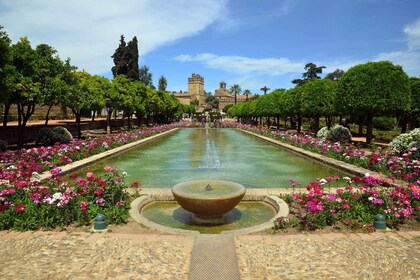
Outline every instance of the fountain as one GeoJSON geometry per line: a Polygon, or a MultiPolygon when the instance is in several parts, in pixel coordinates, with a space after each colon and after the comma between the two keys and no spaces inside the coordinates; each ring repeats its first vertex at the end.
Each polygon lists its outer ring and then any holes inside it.
{"type": "Polygon", "coordinates": [[[172,187],[172,192],[176,200],[182,208],[192,213],[193,213],[193,221],[199,224],[219,224],[224,222],[223,215],[231,210],[241,201],[245,194],[245,187],[237,183],[217,180],[199,180],[195,181],[192,181],[180,183],[172,187]]]}

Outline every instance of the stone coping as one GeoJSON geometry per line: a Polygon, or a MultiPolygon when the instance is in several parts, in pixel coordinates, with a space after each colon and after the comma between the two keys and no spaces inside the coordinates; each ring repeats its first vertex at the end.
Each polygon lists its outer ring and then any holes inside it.
{"type": "MultiPolygon", "coordinates": [[[[269,229],[273,226],[273,222],[280,217],[287,217],[289,213],[289,208],[286,202],[277,196],[283,193],[290,193],[286,190],[282,191],[274,191],[275,195],[269,195],[267,191],[268,189],[246,189],[247,192],[244,197],[243,201],[262,201],[267,203],[274,207],[276,211],[276,215],[268,221],[264,223],[250,227],[234,230],[223,231],[219,234],[248,234],[269,229]],[[247,194],[249,190],[250,194],[247,194]]],[[[191,235],[200,235],[198,231],[178,229],[164,226],[153,222],[147,219],[141,215],[141,209],[148,204],[155,201],[175,201],[170,189],[149,189],[149,194],[141,196],[134,200],[131,204],[131,208],[129,212],[130,215],[135,221],[148,227],[154,229],[167,233],[191,235]]]]}
{"type": "MultiPolygon", "coordinates": [[[[79,160],[63,166],[58,166],[62,170],[59,174],[65,174],[75,170],[83,167],[92,163],[117,154],[121,153],[145,143],[155,139],[171,133],[179,129],[180,128],[173,128],[173,129],[163,132],[154,135],[134,142],[126,144],[122,146],[100,153],[89,157],[84,159],[79,160]]],[[[52,175],[47,171],[40,174],[40,180],[42,181],[46,179],[52,175]]]]}
{"type": "MultiPolygon", "coordinates": [[[[319,162],[333,167],[339,170],[348,174],[353,175],[360,177],[364,177],[366,173],[373,175],[377,175],[383,178],[391,179],[383,174],[347,163],[339,160],[305,150],[305,149],[298,147],[264,136],[242,129],[236,128],[240,131],[258,138],[270,143],[281,147],[291,152],[314,160],[319,162]]],[[[400,185],[404,185],[408,183],[401,180],[395,180],[393,184],[400,185]]]]}

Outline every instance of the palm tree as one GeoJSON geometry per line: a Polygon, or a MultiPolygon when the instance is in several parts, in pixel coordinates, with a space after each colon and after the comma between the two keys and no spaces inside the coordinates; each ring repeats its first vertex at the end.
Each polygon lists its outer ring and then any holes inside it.
{"type": "Polygon", "coordinates": [[[234,93],[234,105],[238,104],[237,103],[237,95],[239,95],[242,91],[241,87],[237,84],[234,84],[230,89],[230,91],[233,95],[234,93]]]}
{"type": "Polygon", "coordinates": [[[246,97],[246,101],[248,101],[248,97],[251,93],[251,91],[247,89],[243,91],[243,95],[247,96],[246,97]]]}
{"type": "Polygon", "coordinates": [[[266,92],[270,90],[271,89],[265,86],[259,90],[262,90],[264,93],[265,96],[266,92]]]}

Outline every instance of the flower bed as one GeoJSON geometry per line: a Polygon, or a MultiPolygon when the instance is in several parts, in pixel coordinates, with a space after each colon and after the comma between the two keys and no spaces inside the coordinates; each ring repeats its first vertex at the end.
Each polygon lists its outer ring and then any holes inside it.
{"type": "MultiPolygon", "coordinates": [[[[350,178],[346,177],[347,185],[345,188],[339,188],[332,192],[326,188],[339,178],[329,178],[310,183],[306,188],[307,192],[295,192],[291,195],[286,196],[285,199],[289,206],[292,217],[280,218],[275,221],[273,229],[278,230],[295,227],[301,230],[309,230],[322,229],[329,226],[336,226],[348,228],[352,230],[362,230],[366,232],[374,230],[373,226],[375,215],[380,214],[385,215],[388,227],[393,229],[397,229],[404,224],[418,224],[420,220],[420,187],[414,183],[410,183],[406,186],[397,186],[391,187],[383,180],[377,176],[366,175],[363,179],[358,177],[350,178]]],[[[291,177],[292,187],[297,184],[291,177]]]]}
{"type": "Polygon", "coordinates": [[[30,182],[22,181],[15,185],[3,186],[0,192],[0,230],[10,229],[21,230],[50,229],[64,227],[71,224],[82,225],[89,225],[98,213],[105,215],[107,223],[114,224],[125,223],[128,217],[128,211],[130,207],[129,194],[124,191],[126,187],[123,177],[120,177],[117,170],[107,166],[105,175],[99,178],[89,171],[85,178],[70,176],[73,180],[65,181],[61,179],[59,167],[51,170],[51,177],[42,182],[33,177],[30,182]]]}
{"type": "MultiPolygon", "coordinates": [[[[71,223],[82,225],[89,223],[98,213],[105,214],[108,223],[121,223],[126,221],[129,205],[128,201],[129,195],[123,191],[126,187],[122,178],[118,174],[117,170],[107,167],[107,174],[102,178],[96,178],[91,172],[87,173],[86,178],[72,178],[74,181],[63,181],[58,172],[62,171],[59,167],[90,156],[178,127],[195,126],[190,123],[181,122],[168,125],[156,126],[130,132],[121,132],[107,136],[91,137],[85,140],[75,140],[67,144],[57,144],[53,146],[24,149],[14,152],[5,152],[0,154],[0,164],[1,168],[0,177],[0,229],[12,229],[23,230],[43,228],[48,229],[65,226],[71,223]],[[40,172],[50,171],[52,177],[42,182],[37,179],[40,172]]],[[[139,185],[134,183],[134,187],[139,185]]]]}
{"type": "Polygon", "coordinates": [[[420,162],[415,152],[417,148],[413,147],[413,151],[408,152],[401,155],[396,154],[389,150],[378,148],[377,152],[372,153],[368,153],[362,148],[358,147],[352,143],[346,145],[339,142],[334,143],[328,140],[318,139],[306,134],[292,134],[281,131],[272,131],[266,128],[258,127],[249,125],[234,123],[223,123],[224,127],[233,127],[243,129],[249,131],[287,143],[317,153],[346,162],[374,171],[379,172],[387,176],[393,177],[420,185],[420,162]]]}

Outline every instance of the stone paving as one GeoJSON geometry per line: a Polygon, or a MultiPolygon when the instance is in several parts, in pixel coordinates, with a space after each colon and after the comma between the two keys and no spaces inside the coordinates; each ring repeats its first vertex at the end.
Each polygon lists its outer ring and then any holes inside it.
{"type": "Polygon", "coordinates": [[[194,238],[180,235],[137,235],[133,234],[91,233],[42,232],[27,232],[23,233],[9,232],[0,232],[0,279],[187,279],[191,254],[194,238]]]}
{"type": "Polygon", "coordinates": [[[362,234],[308,234],[264,236],[252,235],[236,236],[236,247],[241,279],[420,279],[420,232],[409,232],[407,233],[384,233],[362,234]]]}
{"type": "MultiPolygon", "coordinates": [[[[22,232],[0,231],[0,279],[183,279],[188,279],[188,275],[195,236],[156,234],[140,234],[65,232],[22,232]]],[[[420,232],[393,232],[366,234],[304,234],[288,235],[284,234],[270,235],[265,234],[239,235],[234,237],[240,275],[240,279],[420,279],[420,232]]]]}

